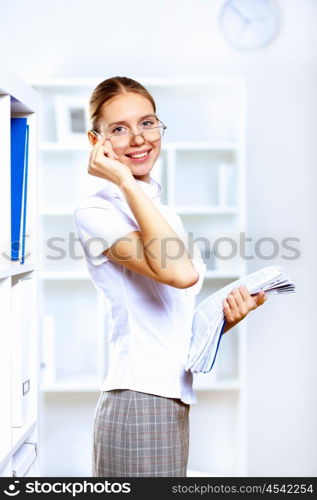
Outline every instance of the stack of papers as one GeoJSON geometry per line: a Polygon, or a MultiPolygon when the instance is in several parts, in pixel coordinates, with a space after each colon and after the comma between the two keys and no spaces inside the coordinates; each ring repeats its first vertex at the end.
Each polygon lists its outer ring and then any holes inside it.
{"type": "Polygon", "coordinates": [[[282,272],[282,268],[275,266],[270,266],[250,274],[231,283],[215,293],[209,296],[198,305],[194,310],[192,327],[192,335],[188,361],[185,368],[193,373],[206,373],[211,370],[215,361],[225,324],[225,318],[223,308],[223,301],[233,289],[245,284],[251,295],[255,295],[263,290],[268,294],[287,293],[295,292],[295,284],[282,272]]]}

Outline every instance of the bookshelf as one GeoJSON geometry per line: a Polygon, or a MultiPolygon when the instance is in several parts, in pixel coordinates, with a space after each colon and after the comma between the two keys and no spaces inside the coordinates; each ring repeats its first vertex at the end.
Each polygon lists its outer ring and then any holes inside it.
{"type": "MultiPolygon", "coordinates": [[[[92,414],[91,400],[94,405],[107,370],[107,339],[106,335],[107,313],[103,297],[90,281],[79,243],[74,246],[73,259],[67,249],[67,235],[74,233],[73,210],[83,197],[101,188],[102,180],[87,175],[89,145],[86,135],[74,143],[59,138],[56,102],[57,96],[80,98],[85,106],[93,89],[102,79],[52,79],[31,82],[40,97],[41,108],[40,163],[40,213],[42,246],[54,235],[61,237],[63,258],[53,260],[47,257],[47,248],[42,247],[39,279],[43,299],[42,344],[45,358],[48,351],[56,354],[43,364],[42,389],[47,410],[58,416],[58,405],[69,393],[69,409],[74,398],[89,418],[92,414]],[[83,409],[87,399],[87,409],[83,409]]],[[[163,140],[161,154],[151,173],[163,186],[161,202],[173,206],[182,219],[185,227],[196,238],[204,237],[217,244],[218,254],[227,256],[231,242],[236,242],[240,232],[245,231],[245,135],[246,85],[244,79],[151,79],[141,78],[141,82],[149,89],[157,103],[158,115],[168,127],[163,140]]],[[[195,386],[199,403],[191,408],[191,442],[189,468],[213,474],[246,475],[245,407],[246,399],[245,368],[245,325],[241,324],[223,337],[213,373],[195,376],[195,386]],[[201,428],[212,428],[220,438],[210,433],[206,439],[201,436],[201,428]]],[[[242,276],[246,271],[245,262],[236,257],[210,260],[202,289],[197,298],[197,304],[215,290],[242,276]]],[[[51,448],[48,452],[49,470],[60,474],[60,469],[54,465],[51,448]]],[[[88,461],[85,469],[78,469],[73,473],[90,473],[88,461]]],[[[89,455],[90,440],[81,444],[89,455]]],[[[51,428],[47,417],[48,433],[51,428]]],[[[56,440],[61,438],[55,433],[56,440]]]]}
{"type": "MultiPolygon", "coordinates": [[[[37,451],[38,445],[38,360],[38,334],[39,330],[38,319],[38,245],[37,228],[38,224],[37,169],[37,127],[38,97],[34,89],[2,66],[0,72],[0,213],[1,236],[0,241],[0,297],[2,326],[0,340],[0,395],[2,408],[0,418],[0,476],[4,477],[37,475],[38,469],[37,451]],[[11,146],[13,139],[11,132],[11,118],[26,118],[29,129],[28,156],[28,173],[26,207],[25,259],[11,260],[11,146]]],[[[14,161],[12,173],[16,175],[18,164],[14,161]]]]}

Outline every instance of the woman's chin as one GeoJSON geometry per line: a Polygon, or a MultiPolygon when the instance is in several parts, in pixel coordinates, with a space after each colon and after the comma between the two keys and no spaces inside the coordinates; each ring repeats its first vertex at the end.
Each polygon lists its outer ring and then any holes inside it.
{"type": "Polygon", "coordinates": [[[153,167],[152,161],[151,163],[147,164],[139,165],[129,165],[129,167],[133,175],[138,176],[143,176],[149,174],[153,167]]]}
{"type": "Polygon", "coordinates": [[[152,168],[153,167],[149,168],[149,167],[147,168],[132,168],[131,170],[134,176],[135,175],[140,175],[138,176],[144,175],[142,176],[149,174],[152,168]]]}

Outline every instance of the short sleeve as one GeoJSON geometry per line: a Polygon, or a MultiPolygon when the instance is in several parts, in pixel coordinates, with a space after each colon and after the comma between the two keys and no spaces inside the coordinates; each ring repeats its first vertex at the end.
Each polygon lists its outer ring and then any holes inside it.
{"type": "Polygon", "coordinates": [[[87,258],[95,265],[99,265],[109,260],[102,252],[113,245],[116,241],[132,231],[138,231],[139,227],[132,219],[118,209],[109,201],[104,200],[98,206],[82,207],[76,208],[74,212],[74,223],[79,240],[87,258]]]}

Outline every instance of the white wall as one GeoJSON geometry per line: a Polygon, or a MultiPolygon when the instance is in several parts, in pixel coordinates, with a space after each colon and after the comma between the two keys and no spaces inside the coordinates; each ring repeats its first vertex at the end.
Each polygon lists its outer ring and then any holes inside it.
{"type": "MultiPolygon", "coordinates": [[[[272,263],[282,264],[297,283],[299,294],[295,296],[271,297],[266,305],[248,318],[248,378],[249,392],[248,415],[249,475],[274,476],[315,476],[317,472],[317,431],[316,370],[315,356],[317,345],[314,310],[314,293],[313,280],[316,276],[316,185],[317,143],[315,139],[317,124],[317,29],[317,0],[279,0],[283,21],[278,38],[267,48],[251,53],[238,53],[226,45],[216,22],[221,0],[170,0],[150,1],[62,0],[2,0],[0,20],[0,45],[6,49],[1,58],[22,78],[31,81],[38,77],[106,77],[120,74],[138,78],[156,76],[243,76],[247,78],[249,99],[247,127],[248,236],[255,238],[266,236],[275,237],[278,241],[287,236],[300,238],[301,258],[292,262],[277,258],[272,263]]],[[[250,271],[268,263],[254,260],[250,264],[250,271]]]]}

